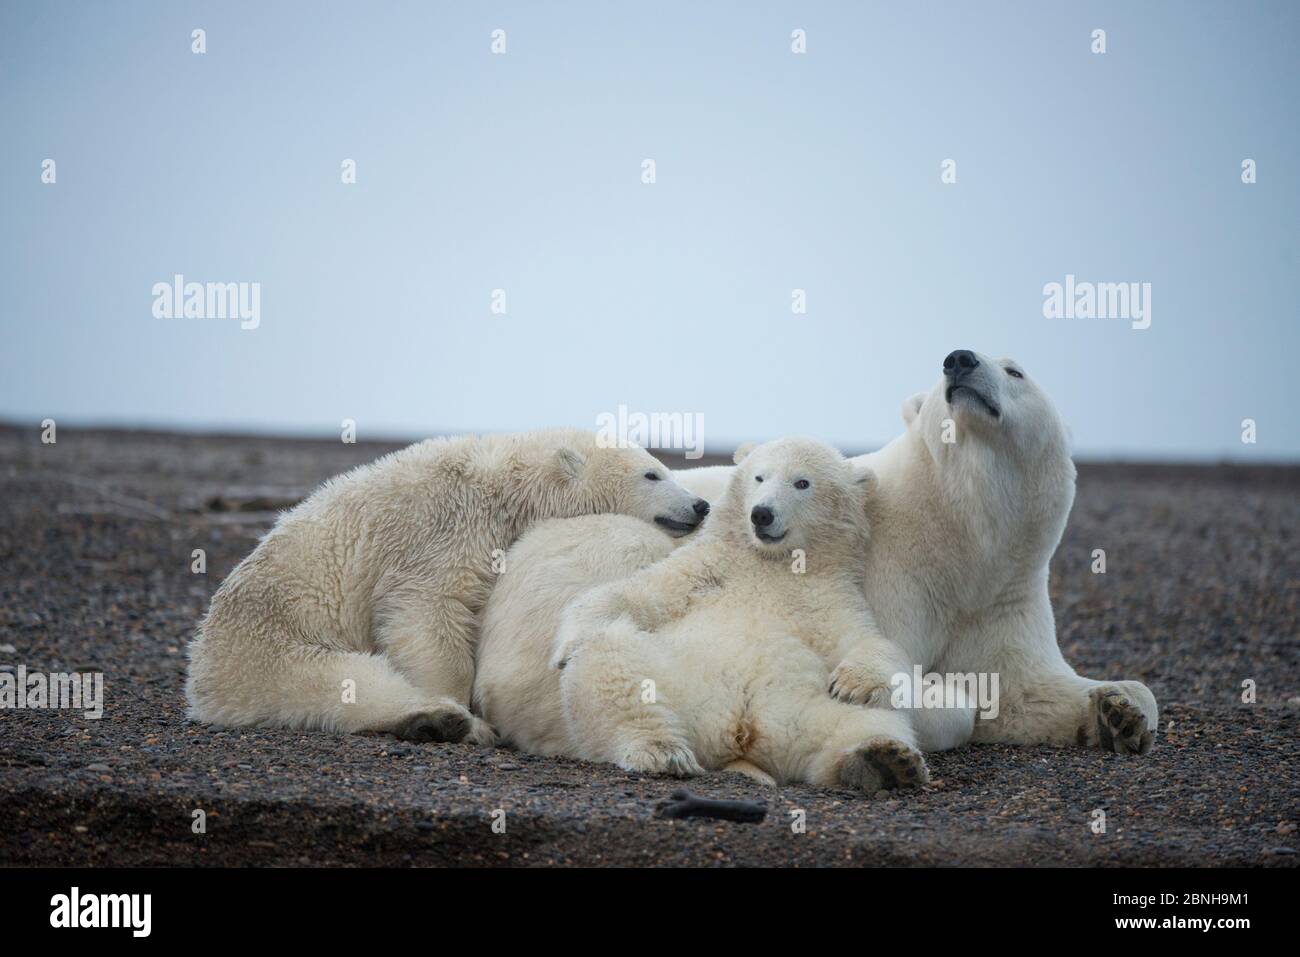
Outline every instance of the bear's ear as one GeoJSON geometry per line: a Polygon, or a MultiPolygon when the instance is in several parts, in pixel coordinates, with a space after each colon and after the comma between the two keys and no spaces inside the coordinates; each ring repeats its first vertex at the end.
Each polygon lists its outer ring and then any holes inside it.
{"type": "Polygon", "coordinates": [[[733,462],[737,465],[741,464],[746,457],[757,447],[757,443],[751,442],[747,442],[741,444],[735,451],[733,457],[733,462]]]}
{"type": "Polygon", "coordinates": [[[909,427],[918,415],[927,395],[925,392],[919,392],[904,401],[902,408],[902,417],[905,427],[909,427]]]}
{"type": "Polygon", "coordinates": [[[849,464],[853,482],[864,490],[866,495],[871,496],[875,491],[878,485],[878,479],[876,473],[867,465],[850,460],[849,464]]]}
{"type": "Polygon", "coordinates": [[[582,454],[573,448],[561,446],[557,448],[554,454],[555,463],[561,474],[569,479],[575,479],[579,477],[586,459],[582,454]]]}

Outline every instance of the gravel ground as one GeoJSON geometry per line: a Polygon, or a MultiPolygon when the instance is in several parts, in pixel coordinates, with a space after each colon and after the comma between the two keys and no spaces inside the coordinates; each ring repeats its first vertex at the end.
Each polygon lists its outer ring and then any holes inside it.
{"type": "Polygon", "coordinates": [[[36,429],[0,429],[0,668],[105,673],[105,714],[101,721],[58,710],[0,711],[0,865],[400,865],[404,864],[1123,865],[1295,866],[1300,796],[1297,750],[1300,695],[1300,467],[1082,465],[1076,507],[1052,569],[1053,600],[1065,657],[1089,677],[1142,679],[1163,707],[1157,747],[1145,758],[1046,748],[979,747],[931,756],[932,786],[904,797],[870,801],[848,792],[792,786],[768,793],[740,778],[711,776],[689,785],[702,796],[767,799],[771,812],[761,824],[655,819],[653,808],[676,783],[603,766],[455,745],[409,745],[384,736],[215,731],[186,722],[182,694],[185,644],[211,593],[281,509],[322,479],[392,448],[379,444],[60,429],[57,445],[41,445],[36,429]],[[1106,549],[1107,575],[1090,573],[1093,548],[1106,549]],[[207,550],[207,574],[189,570],[195,547],[207,550]],[[1096,808],[1107,812],[1104,835],[1090,830],[1096,808]],[[791,831],[794,810],[806,812],[806,834],[791,831]],[[1255,704],[1240,701],[1246,678],[1256,684],[1255,704]],[[196,808],[206,814],[206,834],[191,830],[196,808]],[[504,809],[505,834],[492,831],[495,810],[504,809]]]}

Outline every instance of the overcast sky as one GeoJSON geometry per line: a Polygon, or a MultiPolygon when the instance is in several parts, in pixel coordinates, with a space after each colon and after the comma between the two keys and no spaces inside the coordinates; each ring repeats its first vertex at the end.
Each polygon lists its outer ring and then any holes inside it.
{"type": "Polygon", "coordinates": [[[1057,399],[1083,456],[1296,459],[1300,451],[1294,408],[1300,338],[1296,283],[1300,251],[1300,3],[996,3],[53,3],[7,0],[0,11],[0,278],[7,296],[0,353],[0,419],[327,434],[354,418],[360,438],[594,423],[612,410],[699,412],[711,448],[798,431],[854,449],[870,448],[898,432],[901,399],[934,383],[945,353],[957,347],[1017,358],[1057,399]],[[185,281],[259,283],[258,328],[227,319],[156,318],[154,285],[185,281]],[[1077,282],[1150,284],[1148,329],[1127,318],[1045,318],[1044,285],[1077,282]],[[1245,418],[1257,420],[1257,444],[1240,442],[1245,418]],[[1242,183],[1243,160],[1254,159],[1257,183],[1242,183]],[[792,53],[793,30],[805,30],[806,54],[792,53]],[[356,183],[341,182],[344,160],[356,161],[356,183]],[[1105,29],[1106,53],[1093,53],[1093,30],[1105,29]],[[495,29],[505,30],[505,54],[491,51],[495,29]],[[492,312],[493,290],[504,290],[505,314],[492,312]],[[791,310],[796,289],[806,291],[806,313],[791,310]],[[54,159],[55,183],[42,182],[44,160],[54,159]],[[200,27],[207,52],[191,52],[200,27]],[[941,182],[951,158],[957,182],[941,182]]]}

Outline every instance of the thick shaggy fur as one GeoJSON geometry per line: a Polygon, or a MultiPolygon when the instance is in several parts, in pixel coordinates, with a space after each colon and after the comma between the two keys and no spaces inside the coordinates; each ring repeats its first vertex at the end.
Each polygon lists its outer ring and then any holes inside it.
{"type": "Polygon", "coordinates": [[[478,618],[505,553],[519,535],[540,520],[605,512],[625,513],[648,522],[666,518],[682,528],[700,520],[695,498],[671,480],[671,473],[643,449],[600,449],[590,432],[561,431],[424,441],[331,480],[282,518],[219,588],[192,644],[186,693],[193,719],[232,726],[257,725],[341,731],[391,731],[416,740],[495,740],[490,727],[468,711],[478,618]]]}
{"type": "Polygon", "coordinates": [[[1145,753],[1151,747],[1158,717],[1155,698],[1140,681],[1094,681],[1078,676],[1060,654],[1048,591],[1048,564],[1063,534],[1075,492],[1075,469],[1070,459],[1068,431],[1049,398],[1017,362],[979,355],[977,369],[951,395],[952,380],[943,376],[931,391],[913,396],[902,407],[906,432],[880,451],[857,459],[877,472],[880,485],[873,512],[876,531],[866,550],[868,600],[883,630],[928,672],[998,674],[1001,699],[996,717],[984,719],[965,709],[917,710],[913,715],[923,747],[929,751],[958,746],[968,741],[1091,746],[1122,753],[1145,753]]]}
{"type": "MultiPolygon", "coordinates": [[[[979,356],[979,366],[966,383],[986,399],[960,388],[950,396],[948,377],[903,404],[904,434],[878,452],[851,460],[876,472],[878,482],[869,504],[873,532],[861,557],[867,601],[882,632],[925,672],[998,673],[1000,697],[997,717],[977,720],[973,708],[915,710],[908,713],[922,748],[937,751],[973,741],[1088,746],[1123,753],[1145,753],[1151,746],[1158,716],[1155,699],[1140,681],[1096,681],[1078,676],[1059,653],[1047,588],[1048,562],[1060,540],[1073,501],[1075,474],[1065,427],[1048,397],[1018,363],[979,356]],[[999,410],[995,419],[984,399],[999,410]]],[[[588,519],[547,524],[517,546],[519,559],[500,581],[487,607],[476,694],[501,722],[516,705],[525,719],[510,724],[520,747],[549,754],[557,748],[558,689],[537,671],[536,658],[546,656],[564,604],[587,587],[619,579],[666,556],[674,546],[667,539],[623,522],[588,519]],[[530,556],[545,556],[545,563],[535,568],[530,556]]],[[[725,503],[730,466],[676,472],[677,479],[691,491],[725,503]]]]}
{"type": "MultiPolygon", "coordinates": [[[[858,574],[868,535],[864,487],[870,473],[854,471],[838,452],[817,442],[789,439],[761,446],[741,462],[722,507],[695,541],[636,575],[583,593],[562,613],[545,671],[531,633],[519,641],[494,629],[494,640],[511,642],[485,656],[498,662],[508,653],[517,656],[512,669],[490,668],[477,682],[477,702],[510,739],[536,750],[616,763],[625,769],[686,775],[723,767],[770,780],[850,785],[871,791],[924,781],[926,771],[905,715],[861,705],[887,704],[889,679],[904,666],[904,655],[875,629],[858,574]],[[750,518],[765,509],[770,522],[760,526],[750,518]]],[[[635,562],[664,552],[617,519],[596,519],[582,524],[615,540],[613,550],[603,539],[602,564],[635,562]]],[[[524,582],[552,563],[547,539],[570,523],[548,523],[521,542],[515,553],[524,582]]]]}

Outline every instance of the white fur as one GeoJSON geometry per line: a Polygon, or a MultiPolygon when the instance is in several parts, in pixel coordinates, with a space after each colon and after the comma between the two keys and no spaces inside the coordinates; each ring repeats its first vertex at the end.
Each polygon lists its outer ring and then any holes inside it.
{"type": "Polygon", "coordinates": [[[734,470],[734,466],[716,465],[677,471],[673,474],[675,478],[693,493],[712,503],[716,503],[721,501],[730,483],[734,470]]]}
{"type": "Polygon", "coordinates": [[[509,739],[530,750],[614,762],[627,769],[684,774],[726,768],[764,778],[857,786],[873,789],[923,781],[925,773],[906,715],[860,705],[888,702],[888,679],[905,665],[904,654],[876,630],[861,588],[858,566],[868,538],[865,504],[870,475],[821,443],[787,439],[760,447],[739,465],[725,499],[698,538],[669,556],[669,543],[652,531],[612,518],[547,523],[523,538],[511,556],[520,578],[488,604],[475,702],[509,739]],[[599,564],[555,549],[576,525],[601,543],[599,564]],[[563,599],[574,594],[552,639],[546,628],[563,599]],[[755,507],[769,508],[773,521],[761,528],[750,522],[755,507]],[[588,590],[593,572],[611,583],[588,590]],[[521,601],[528,607],[526,619],[512,614],[521,601]],[[525,596],[544,594],[544,610],[525,596]],[[759,530],[780,540],[762,540],[759,530]]]}
{"type": "Polygon", "coordinates": [[[919,710],[913,713],[923,747],[935,751],[970,741],[1097,745],[1125,752],[1148,746],[1158,717],[1154,697],[1140,682],[1099,682],[1079,677],[1060,655],[1048,593],[1048,563],[1063,533],[1075,493],[1075,470],[1069,455],[1069,433],[1050,400],[1017,362],[980,355],[975,385],[1000,412],[995,419],[980,400],[961,389],[948,400],[946,379],[904,403],[905,433],[882,450],[858,459],[875,470],[880,482],[874,536],[866,552],[868,600],[884,631],[929,673],[998,673],[1000,697],[998,716],[986,721],[965,710],[919,710]],[[1142,724],[1128,735],[1111,734],[1109,744],[1098,726],[1097,691],[1118,690],[1124,698],[1123,714],[1142,724]],[[956,441],[944,442],[948,429],[956,441]]]}
{"type": "Polygon", "coordinates": [[[589,432],[559,431],[424,441],[332,479],[283,517],[220,586],[192,644],[186,691],[193,719],[225,725],[261,725],[348,731],[395,731],[417,737],[492,742],[491,729],[467,710],[473,677],[477,619],[505,552],[520,534],[540,520],[602,512],[625,513],[647,523],[663,517],[681,523],[698,522],[693,496],[685,492],[658,461],[640,448],[603,449],[589,432]]]}
{"type": "MultiPolygon", "coordinates": [[[[903,403],[904,434],[881,450],[851,461],[875,471],[878,485],[871,499],[872,535],[861,558],[868,603],[882,632],[926,672],[998,673],[1000,698],[997,718],[977,720],[973,708],[910,711],[919,744],[926,750],[942,750],[972,741],[1096,746],[1129,754],[1149,749],[1159,713],[1152,693],[1137,681],[1096,681],[1078,676],[1059,653],[1047,588],[1048,562],[1060,540],[1073,499],[1075,474],[1065,426],[1045,393],[1015,362],[978,356],[982,369],[976,384],[1000,410],[995,420],[976,398],[960,390],[948,401],[946,379],[903,403]],[[943,442],[949,424],[955,442],[943,442]]],[[[499,582],[487,608],[478,693],[492,699],[497,689],[512,689],[545,658],[564,603],[588,586],[618,579],[669,553],[673,544],[661,537],[637,535],[625,524],[586,520],[549,524],[519,546],[520,561],[499,582]],[[545,568],[523,570],[532,547],[550,558],[545,568]],[[583,553],[585,564],[563,564],[564,553],[583,553]]],[[[551,743],[557,691],[539,678],[513,726],[515,739],[525,748],[551,743]]],[[[676,472],[677,479],[694,493],[712,492],[716,510],[726,503],[719,489],[732,468],[715,467],[676,472]]],[[[513,705],[502,696],[493,712],[504,724],[513,705]]]]}

